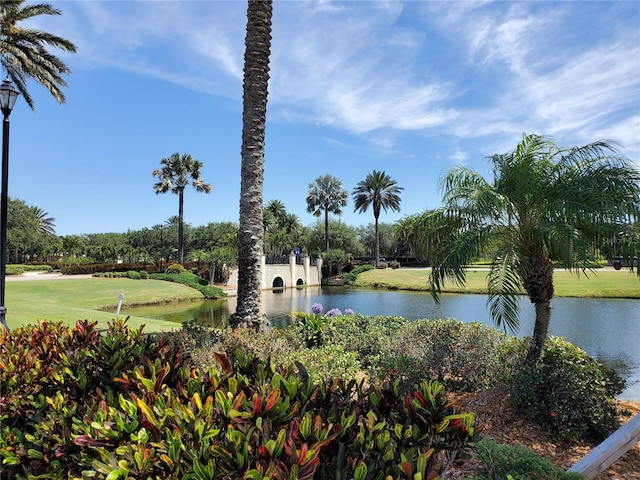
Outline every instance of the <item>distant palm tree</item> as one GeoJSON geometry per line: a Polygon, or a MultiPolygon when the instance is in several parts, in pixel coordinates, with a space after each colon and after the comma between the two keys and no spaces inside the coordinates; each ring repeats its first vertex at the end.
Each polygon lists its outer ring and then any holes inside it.
{"type": "Polygon", "coordinates": [[[404,188],[398,186],[396,181],[384,172],[374,170],[371,174],[368,174],[365,180],[359,182],[352,193],[354,204],[354,211],[364,213],[371,204],[373,210],[375,222],[375,264],[377,265],[380,257],[379,244],[379,217],[382,209],[386,212],[389,210],[396,211],[400,211],[400,204],[401,200],[399,195],[404,188]]]}
{"type": "Polygon", "coordinates": [[[270,201],[265,208],[265,213],[269,212],[278,226],[282,221],[283,217],[287,214],[286,209],[284,205],[280,200],[275,199],[270,201]]]}
{"type": "Polygon", "coordinates": [[[261,313],[261,261],[264,235],[263,216],[264,148],[271,40],[272,0],[248,0],[243,89],[243,126],[242,133],[240,211],[238,241],[238,282],[236,312],[229,318],[232,328],[247,327],[257,330],[267,329],[266,317],[261,313]]]}
{"type": "Polygon", "coordinates": [[[55,218],[48,216],[49,214],[40,208],[35,206],[34,205],[31,209],[37,229],[41,233],[51,237],[55,236],[55,218]]]}
{"type": "Polygon", "coordinates": [[[47,51],[47,47],[57,48],[66,52],[75,53],[77,48],[73,43],[61,37],[35,29],[20,27],[19,22],[30,19],[39,15],[61,15],[60,11],[53,8],[48,4],[33,4],[24,6],[24,0],[1,0],[0,5],[0,63],[20,92],[31,109],[35,108],[33,100],[28,92],[26,83],[28,78],[32,78],[49,90],[59,103],[65,103],[65,97],[61,88],[68,85],[62,76],[71,72],[59,58],[47,51]]]}
{"type": "Polygon", "coordinates": [[[188,154],[173,153],[170,157],[161,159],[162,169],[157,169],[152,172],[153,177],[158,177],[159,181],[153,185],[157,195],[169,191],[179,196],[178,229],[178,253],[179,263],[182,264],[184,260],[184,220],[183,215],[184,195],[184,191],[190,180],[193,187],[199,192],[209,193],[213,188],[211,184],[206,184],[200,177],[200,173],[203,163],[194,159],[188,154]]]}
{"type": "Polygon", "coordinates": [[[341,180],[330,175],[324,175],[319,177],[313,182],[309,184],[309,190],[306,198],[307,206],[307,211],[317,217],[324,214],[325,236],[324,248],[325,252],[329,250],[329,213],[340,215],[342,212],[341,208],[347,205],[348,193],[343,187],[341,180]]]}
{"type": "MultiPolygon", "coordinates": [[[[497,250],[487,280],[491,315],[498,326],[507,325],[513,329],[518,328],[519,294],[524,290],[535,307],[535,325],[527,357],[531,364],[539,359],[549,327],[554,289],[553,280],[554,260],[577,274],[593,269],[596,265],[597,248],[640,217],[640,171],[627,159],[617,155],[613,146],[605,140],[573,148],[558,147],[551,139],[536,135],[525,135],[514,151],[490,157],[493,173],[492,183],[468,168],[454,168],[443,180],[445,208],[430,214],[436,226],[432,231],[439,239],[433,242],[433,268],[429,278],[430,286],[436,298],[446,278],[452,278],[457,284],[464,284],[466,268],[489,246],[497,250]]],[[[637,245],[629,243],[628,259],[638,254],[637,245]]]]}

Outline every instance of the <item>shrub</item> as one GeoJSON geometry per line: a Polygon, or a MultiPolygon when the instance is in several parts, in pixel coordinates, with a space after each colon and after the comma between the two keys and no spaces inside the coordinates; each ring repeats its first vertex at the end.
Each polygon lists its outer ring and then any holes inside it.
{"type": "MultiPolygon", "coordinates": [[[[309,348],[320,347],[324,342],[322,332],[322,330],[327,323],[329,319],[327,316],[315,313],[313,314],[309,314],[298,312],[289,316],[292,320],[288,328],[296,331],[304,341],[306,347],[309,348]]],[[[320,304],[314,304],[314,307],[320,304]]]]}
{"type": "Polygon", "coordinates": [[[152,266],[143,262],[104,263],[88,263],[86,259],[65,259],[66,264],[61,264],[60,267],[61,273],[66,275],[85,274],[94,274],[100,272],[126,272],[130,270],[142,271],[148,268],[152,268],[152,266]]]}
{"type": "Polygon", "coordinates": [[[183,353],[159,336],[146,336],[122,322],[111,324],[103,336],[97,333],[95,323],[81,322],[74,328],[42,323],[2,335],[2,397],[0,451],[4,475],[10,478],[252,478],[332,479],[337,478],[433,478],[447,459],[445,452],[463,449],[475,433],[473,414],[460,412],[437,382],[423,382],[410,392],[401,393],[396,385],[383,387],[338,379],[314,384],[301,363],[283,369],[268,361],[238,353],[234,359],[218,354],[218,367],[192,369],[183,353]]]}
{"type": "Polygon", "coordinates": [[[345,283],[349,285],[354,283],[358,275],[363,272],[373,269],[373,265],[369,264],[362,264],[364,265],[359,265],[355,267],[348,273],[343,273],[342,277],[345,283]]]}
{"type": "Polygon", "coordinates": [[[200,291],[206,299],[215,299],[223,297],[227,295],[218,287],[208,285],[208,281],[190,272],[186,272],[179,274],[149,274],[150,279],[169,281],[183,284],[200,291]]]}
{"type": "Polygon", "coordinates": [[[147,271],[144,270],[139,272],[140,276],[140,279],[148,279],[149,277],[149,275],[147,271]]]}
{"type": "Polygon", "coordinates": [[[177,263],[173,263],[166,268],[165,273],[168,274],[181,274],[186,272],[187,271],[183,265],[177,263]]]}
{"type": "Polygon", "coordinates": [[[408,322],[403,318],[395,316],[367,316],[356,314],[354,315],[344,315],[328,318],[326,323],[322,328],[322,344],[341,345],[348,352],[355,352],[357,360],[366,368],[377,368],[382,352],[386,351],[389,343],[398,333],[403,325],[408,322]]]}
{"type": "Polygon", "coordinates": [[[411,322],[406,322],[391,341],[381,363],[384,368],[380,374],[385,375],[391,372],[393,376],[405,379],[410,385],[425,377],[438,380],[448,389],[456,391],[480,391],[494,385],[509,382],[514,369],[524,355],[526,347],[525,342],[506,335],[494,329],[479,323],[465,323],[450,319],[444,320],[418,320],[411,322]]]}
{"type": "Polygon", "coordinates": [[[7,264],[9,265],[5,265],[5,274],[8,275],[21,275],[25,270],[23,266],[21,265],[11,264],[7,264]]]}
{"type": "Polygon", "coordinates": [[[401,267],[401,265],[398,261],[394,260],[390,262],[389,261],[388,266],[393,269],[397,269],[401,267]]]}
{"type": "Polygon", "coordinates": [[[581,474],[567,472],[554,466],[549,460],[537,457],[533,451],[521,445],[498,445],[492,440],[483,440],[473,445],[475,457],[478,462],[476,469],[477,475],[469,480],[503,480],[509,478],[513,480],[578,480],[582,478],[581,474]]]}
{"type": "Polygon", "coordinates": [[[141,275],[140,272],[131,270],[126,273],[126,277],[130,279],[138,280],[141,279],[141,275]]]}
{"type": "Polygon", "coordinates": [[[540,359],[534,366],[523,365],[514,376],[511,397],[512,403],[521,414],[535,421],[545,428],[565,439],[587,439],[602,440],[618,427],[616,407],[614,401],[615,396],[623,391],[625,383],[621,377],[589,356],[581,349],[559,338],[548,337],[540,359]]]}

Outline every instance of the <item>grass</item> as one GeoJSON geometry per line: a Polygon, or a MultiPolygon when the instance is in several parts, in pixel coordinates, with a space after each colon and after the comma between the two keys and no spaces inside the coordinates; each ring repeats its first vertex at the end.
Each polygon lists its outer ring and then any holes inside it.
{"type": "MultiPolygon", "coordinates": [[[[126,307],[142,304],[167,303],[189,300],[200,300],[204,297],[199,291],[178,283],[156,280],[135,280],[123,278],[118,279],[94,278],[80,279],[7,281],[6,288],[7,325],[12,329],[24,324],[35,324],[38,320],[61,321],[72,326],[79,319],[92,319],[97,321],[100,328],[104,328],[108,322],[114,319],[120,293],[124,294],[124,305],[121,310],[122,316],[126,315],[126,307]]],[[[137,327],[145,323],[145,332],[173,329],[181,327],[174,323],[131,316],[128,324],[137,327]]]]}
{"type": "MultiPolygon", "coordinates": [[[[577,275],[564,270],[555,270],[554,275],[555,297],[630,298],[640,298],[640,280],[635,271],[631,273],[627,270],[617,271],[611,268],[604,268],[586,275],[577,275]]],[[[366,288],[384,288],[419,291],[428,291],[427,281],[430,269],[391,269],[387,268],[370,270],[362,273],[356,279],[355,286],[366,288]]],[[[475,270],[467,272],[466,286],[460,287],[451,281],[445,284],[443,291],[453,293],[474,293],[481,294],[486,293],[486,281],[487,271],[475,270]]]]}

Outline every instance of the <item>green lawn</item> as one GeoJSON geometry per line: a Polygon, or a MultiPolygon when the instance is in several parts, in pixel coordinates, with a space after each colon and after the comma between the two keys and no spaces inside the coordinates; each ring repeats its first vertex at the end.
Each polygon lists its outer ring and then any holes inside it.
{"type": "MultiPolygon", "coordinates": [[[[612,268],[604,268],[588,274],[588,277],[576,275],[564,270],[555,270],[554,277],[555,296],[578,297],[614,298],[640,298],[640,281],[635,271],[631,273],[627,270],[616,271],[612,268]]],[[[422,291],[426,291],[429,269],[374,269],[363,273],[358,276],[355,285],[359,287],[370,288],[389,288],[422,291]]],[[[465,288],[459,287],[452,282],[446,282],[444,291],[454,293],[486,293],[486,271],[469,271],[465,288]]]]}
{"type": "MultiPolygon", "coordinates": [[[[39,320],[60,321],[73,325],[77,319],[92,319],[98,321],[100,329],[105,327],[108,321],[114,319],[120,293],[124,294],[124,305],[121,311],[121,316],[127,316],[127,305],[171,302],[196,299],[201,300],[204,296],[198,291],[181,284],[157,280],[144,280],[96,278],[77,279],[10,281],[6,282],[6,301],[7,313],[6,317],[9,328],[13,329],[22,324],[33,324],[39,320]]],[[[136,327],[146,323],[146,332],[180,327],[174,323],[158,321],[139,317],[131,317],[128,324],[136,327]]]]}

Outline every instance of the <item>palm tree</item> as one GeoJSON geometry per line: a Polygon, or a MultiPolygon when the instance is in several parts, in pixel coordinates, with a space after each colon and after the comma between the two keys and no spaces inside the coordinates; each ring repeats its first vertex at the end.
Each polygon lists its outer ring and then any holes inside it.
{"type": "Polygon", "coordinates": [[[354,203],[354,211],[364,213],[371,204],[373,210],[375,222],[375,262],[376,266],[380,258],[379,245],[379,217],[382,209],[386,212],[389,210],[396,211],[400,211],[400,194],[404,188],[398,186],[396,181],[391,179],[392,178],[383,171],[374,171],[370,174],[364,180],[359,182],[352,192],[354,203]]]}
{"type": "Polygon", "coordinates": [[[518,295],[524,290],[535,307],[535,326],[527,357],[529,364],[539,359],[549,326],[554,288],[553,282],[554,260],[577,274],[590,272],[596,265],[597,247],[640,216],[640,173],[627,158],[619,156],[611,143],[601,141],[573,148],[560,147],[547,137],[525,134],[514,151],[490,157],[493,173],[493,182],[489,182],[476,172],[463,167],[454,169],[443,178],[445,207],[434,214],[438,225],[443,219],[448,222],[449,228],[434,229],[446,245],[434,248],[433,268],[428,281],[436,299],[446,278],[452,278],[457,284],[464,284],[466,267],[490,244],[496,251],[488,278],[488,287],[490,312],[498,326],[518,327],[518,295]]]}
{"type": "Polygon", "coordinates": [[[61,15],[60,11],[53,8],[48,4],[35,4],[23,6],[25,0],[3,0],[0,4],[0,62],[10,78],[22,94],[31,109],[35,108],[33,100],[28,92],[26,83],[28,78],[32,78],[49,90],[59,103],[65,103],[65,97],[61,88],[68,86],[62,75],[71,73],[68,67],[58,58],[47,50],[47,47],[54,47],[66,52],[75,53],[77,48],[73,43],[61,37],[32,28],[22,28],[18,23],[40,15],[61,15]]]}
{"type": "Polygon", "coordinates": [[[267,326],[266,318],[261,311],[261,257],[263,253],[263,193],[264,171],[264,149],[271,38],[272,0],[248,0],[243,89],[243,115],[240,208],[238,243],[238,283],[236,311],[230,318],[231,327],[250,327],[256,330],[264,330],[267,326]]]}
{"type": "Polygon", "coordinates": [[[31,209],[36,226],[38,232],[51,237],[55,237],[55,218],[49,216],[49,214],[40,208],[32,205],[31,209]]]}
{"type": "Polygon", "coordinates": [[[329,250],[329,213],[340,215],[342,212],[341,208],[347,205],[348,193],[343,187],[342,181],[330,175],[324,175],[319,177],[313,182],[309,184],[309,190],[306,198],[307,206],[307,211],[317,217],[324,213],[325,236],[324,249],[325,252],[329,250]]]}
{"type": "Polygon", "coordinates": [[[206,184],[200,177],[200,172],[203,165],[200,161],[193,159],[191,155],[175,153],[169,157],[161,160],[162,169],[157,169],[152,172],[153,177],[158,177],[159,181],[153,185],[157,195],[169,191],[179,196],[178,227],[178,253],[179,263],[182,264],[184,260],[184,226],[183,217],[184,191],[190,180],[194,188],[199,192],[209,193],[213,188],[211,184],[206,184]]]}

